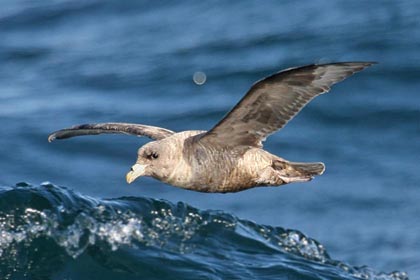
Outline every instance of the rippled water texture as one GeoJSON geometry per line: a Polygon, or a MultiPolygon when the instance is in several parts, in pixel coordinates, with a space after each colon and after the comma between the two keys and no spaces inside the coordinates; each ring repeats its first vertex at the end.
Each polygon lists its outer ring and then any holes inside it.
{"type": "MultiPolygon", "coordinates": [[[[378,272],[406,271],[411,279],[420,279],[420,171],[420,78],[420,4],[418,0],[388,1],[337,0],[290,1],[243,1],[41,0],[1,0],[0,6],[0,185],[9,186],[24,181],[36,186],[45,181],[68,187],[83,195],[76,195],[52,186],[8,188],[2,192],[2,249],[1,266],[21,276],[32,272],[32,279],[63,278],[81,279],[114,276],[129,279],[134,275],[187,278],[194,271],[204,278],[252,277],[274,279],[286,274],[290,279],[351,278],[356,274],[344,270],[321,252],[321,258],[313,258],[312,246],[302,246],[301,235],[280,228],[295,229],[323,244],[333,258],[354,266],[367,266],[378,272]],[[87,122],[134,122],[160,126],[176,131],[211,128],[244,94],[253,82],[281,69],[305,64],[353,60],[378,61],[376,65],[333,87],[332,91],[314,100],[282,130],[266,139],[265,149],[292,161],[323,161],[327,172],[310,182],[274,188],[257,188],[234,194],[202,194],[171,187],[144,177],[128,186],[123,178],[136,159],[136,150],[149,139],[117,135],[94,136],[47,143],[48,134],[57,129],[87,122]],[[213,217],[234,224],[232,228],[213,222],[213,217]],[[295,236],[300,239],[293,245],[278,244],[295,236]],[[111,199],[117,197],[152,197],[148,199],[111,199]],[[162,213],[160,208],[171,209],[173,215],[162,213]],[[265,238],[260,228],[272,231],[265,238]],[[219,209],[223,213],[208,212],[203,209],[219,209]],[[225,212],[252,222],[239,221],[225,212]],[[190,211],[200,216],[187,218],[190,211]],[[152,200],[165,198],[169,203],[152,200]]],[[[369,273],[362,269],[354,269],[355,273],[369,273]]]]}
{"type": "Polygon", "coordinates": [[[183,203],[173,204],[167,201],[133,197],[105,200],[93,199],[47,183],[37,187],[21,183],[16,186],[0,189],[0,250],[2,279],[17,279],[21,277],[32,279],[91,279],[92,275],[101,276],[101,279],[125,279],[136,276],[151,279],[257,279],[265,278],[276,279],[408,279],[406,274],[401,272],[379,273],[368,267],[356,267],[331,259],[322,245],[298,231],[256,224],[220,211],[201,211],[183,203]]]}

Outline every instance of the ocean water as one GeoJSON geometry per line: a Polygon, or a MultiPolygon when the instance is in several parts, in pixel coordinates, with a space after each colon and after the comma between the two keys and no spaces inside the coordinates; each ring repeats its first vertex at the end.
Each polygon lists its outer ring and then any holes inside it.
{"type": "Polygon", "coordinates": [[[416,1],[181,1],[54,1],[2,0],[0,14],[0,279],[134,279],[420,279],[420,75],[420,3],[416,1]],[[130,185],[125,184],[125,175],[136,159],[136,150],[148,139],[118,135],[91,136],[47,143],[47,137],[52,131],[76,124],[95,122],[134,122],[165,127],[172,130],[209,129],[242,97],[253,82],[275,71],[299,65],[352,60],[378,61],[376,65],[333,87],[331,92],[314,100],[281,131],[269,137],[265,144],[266,150],[293,161],[323,161],[327,172],[308,183],[253,189],[233,194],[203,194],[175,188],[149,178],[143,178],[130,185]],[[193,74],[199,71],[206,73],[206,82],[200,86],[193,82],[193,74]]]}
{"type": "Polygon", "coordinates": [[[0,219],[2,225],[0,251],[3,260],[0,266],[4,279],[91,279],[94,275],[103,279],[131,279],[136,276],[145,279],[257,279],[266,278],[305,279],[407,279],[406,272],[378,273],[368,267],[356,267],[331,259],[323,246],[316,241],[295,230],[259,225],[219,211],[201,211],[181,202],[174,204],[166,201],[136,197],[101,200],[81,195],[48,183],[35,187],[25,183],[20,183],[13,187],[5,188],[1,191],[0,204],[3,211],[8,210],[0,219]]]}

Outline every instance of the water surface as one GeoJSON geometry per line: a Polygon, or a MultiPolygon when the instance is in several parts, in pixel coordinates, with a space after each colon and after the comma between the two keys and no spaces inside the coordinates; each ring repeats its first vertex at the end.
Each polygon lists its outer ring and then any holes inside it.
{"type": "MultiPolygon", "coordinates": [[[[419,88],[420,4],[416,1],[281,1],[228,1],[201,2],[193,1],[152,3],[147,1],[45,1],[3,0],[0,12],[0,121],[2,129],[0,140],[0,184],[9,188],[22,181],[31,182],[35,187],[46,180],[94,199],[125,197],[164,199],[175,205],[180,202],[202,210],[221,210],[256,224],[297,230],[322,244],[333,259],[355,266],[367,265],[377,271],[407,271],[412,280],[420,275],[419,204],[420,99],[419,88]],[[128,187],[123,177],[135,160],[137,148],[149,140],[119,135],[88,137],[47,143],[49,132],[78,123],[111,121],[134,122],[160,126],[179,131],[190,129],[210,129],[243,95],[254,81],[284,68],[306,64],[350,60],[376,61],[380,63],[333,87],[332,92],[316,99],[280,132],[270,137],[264,146],[271,152],[293,161],[323,161],[327,168],[325,174],[308,183],[272,188],[258,188],[235,194],[202,194],[170,187],[152,179],[143,178],[128,187]],[[207,74],[207,82],[200,86],[193,83],[192,76],[198,70],[207,74]]],[[[5,216],[17,206],[12,203],[0,209],[5,216]]],[[[73,258],[58,244],[57,249],[64,258],[73,258]]],[[[190,267],[188,256],[176,255],[185,259],[179,267],[190,267]]],[[[216,261],[208,269],[222,272],[216,261]]],[[[316,269],[314,278],[329,278],[316,269]]],[[[261,272],[275,279],[276,275],[258,267],[261,272]]],[[[104,258],[118,258],[112,250],[104,258]]],[[[23,209],[39,209],[28,203],[23,209]]],[[[168,263],[174,255],[168,255],[165,259],[168,263]]],[[[338,273],[331,277],[348,277],[338,273]]],[[[70,266],[67,271],[78,270],[70,266]]]]}

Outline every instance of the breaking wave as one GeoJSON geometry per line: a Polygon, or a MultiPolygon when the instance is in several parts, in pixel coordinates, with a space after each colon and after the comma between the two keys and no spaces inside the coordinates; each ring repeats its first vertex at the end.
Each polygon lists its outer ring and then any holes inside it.
{"type": "Polygon", "coordinates": [[[105,279],[131,279],[136,276],[146,279],[333,279],[409,279],[405,272],[382,273],[366,266],[356,267],[330,258],[323,245],[298,231],[257,224],[220,211],[202,211],[180,202],[175,204],[166,201],[137,197],[126,197],[115,199],[97,199],[76,193],[66,188],[47,183],[35,186],[20,182],[17,186],[0,188],[0,272],[3,279],[91,279],[96,276],[105,279]]]}

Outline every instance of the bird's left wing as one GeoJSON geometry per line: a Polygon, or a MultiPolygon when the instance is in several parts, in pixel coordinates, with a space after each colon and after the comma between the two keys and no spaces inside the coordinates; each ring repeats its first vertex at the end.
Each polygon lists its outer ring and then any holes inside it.
{"type": "Polygon", "coordinates": [[[280,129],[304,107],[309,102],[315,97],[321,94],[329,91],[332,85],[373,64],[372,62],[345,62],[341,63],[336,63],[317,65],[311,65],[284,70],[261,80],[254,84],[242,99],[221,121],[205,134],[200,136],[197,140],[203,144],[217,145],[230,147],[245,146],[261,147],[265,138],[274,132],[280,129]]]}
{"type": "Polygon", "coordinates": [[[64,139],[73,137],[77,136],[90,135],[94,135],[106,133],[110,134],[111,133],[115,134],[119,133],[124,134],[139,136],[145,136],[155,140],[159,140],[170,136],[176,132],[170,130],[158,127],[139,124],[123,123],[98,123],[96,124],[85,124],[73,126],[73,127],[60,130],[53,133],[48,137],[48,141],[51,142],[56,139],[64,139]]]}

